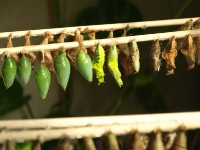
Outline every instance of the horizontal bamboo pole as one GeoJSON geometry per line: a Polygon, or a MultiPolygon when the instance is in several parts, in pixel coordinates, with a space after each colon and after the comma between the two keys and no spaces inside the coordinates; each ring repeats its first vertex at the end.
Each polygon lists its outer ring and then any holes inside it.
{"type": "MultiPolygon", "coordinates": [[[[195,30],[179,31],[173,32],[159,33],[142,35],[132,36],[121,37],[115,38],[100,39],[94,40],[88,40],[83,42],[83,46],[87,48],[95,45],[99,42],[100,42],[102,46],[110,45],[113,43],[121,44],[128,43],[132,40],[134,39],[138,42],[151,41],[155,39],[155,38],[159,38],[161,40],[165,40],[169,39],[170,36],[176,36],[176,38],[183,38],[185,35],[190,34],[193,36],[195,36],[200,35],[200,29],[195,30]]],[[[8,48],[0,48],[0,55],[4,53],[4,51],[8,51],[12,53],[18,53],[23,50],[29,51],[36,52],[44,50],[48,50],[50,51],[58,49],[61,47],[68,49],[75,48],[79,46],[79,43],[77,42],[68,42],[64,43],[59,43],[44,45],[40,45],[24,46],[8,48]]]]}
{"type": "MultiPolygon", "coordinates": [[[[80,27],[82,32],[85,28],[89,28],[91,30],[99,31],[103,31],[112,29],[117,30],[126,28],[127,25],[129,25],[130,29],[137,28],[147,28],[152,27],[167,26],[171,26],[184,24],[186,21],[190,19],[196,20],[200,17],[196,17],[192,18],[174,19],[162,20],[150,21],[136,22],[122,23],[110,24],[94,25],[86,26],[68,27],[61,28],[45,29],[34,30],[30,30],[33,37],[34,36],[43,35],[47,30],[53,34],[59,34],[62,30],[66,30],[66,32],[70,33],[74,33],[80,27]]],[[[15,31],[11,32],[5,32],[0,33],[0,38],[6,38],[11,33],[13,37],[20,37],[25,35],[29,31],[15,31]]]]}

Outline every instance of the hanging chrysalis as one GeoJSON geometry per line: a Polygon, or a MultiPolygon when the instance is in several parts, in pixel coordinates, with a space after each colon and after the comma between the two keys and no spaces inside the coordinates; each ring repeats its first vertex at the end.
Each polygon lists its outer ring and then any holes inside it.
{"type": "Polygon", "coordinates": [[[148,150],[165,150],[164,146],[163,145],[162,139],[162,135],[160,130],[158,130],[154,133],[152,133],[152,137],[151,135],[149,143],[147,149],[148,150]]]}
{"type": "Polygon", "coordinates": [[[177,135],[171,148],[169,149],[172,150],[187,150],[187,138],[184,130],[186,129],[180,129],[177,131],[177,135]]]}
{"type": "Polygon", "coordinates": [[[32,146],[32,142],[30,141],[25,141],[21,143],[16,143],[16,150],[31,150],[32,146]]]}
{"type": "MultiPolygon", "coordinates": [[[[198,35],[194,37],[194,39],[196,47],[196,52],[197,64],[200,65],[200,35],[198,35]]],[[[200,29],[200,19],[197,19],[193,24],[193,29],[200,29]]]]}
{"type": "Polygon", "coordinates": [[[44,56],[43,55],[43,60],[41,61],[41,65],[37,68],[35,72],[34,79],[37,89],[37,90],[40,95],[42,99],[45,99],[49,89],[51,81],[51,77],[50,73],[48,69],[44,64],[45,64],[44,56]]]}
{"type": "Polygon", "coordinates": [[[139,50],[137,44],[135,40],[134,39],[131,43],[130,41],[130,46],[129,50],[131,61],[131,66],[134,74],[139,72],[140,66],[140,55],[139,50]]]}
{"type": "Polygon", "coordinates": [[[59,83],[64,90],[66,90],[66,89],[68,82],[70,74],[70,65],[69,61],[64,52],[60,52],[62,53],[59,53],[56,57],[54,61],[54,67],[58,83],[59,83]]]}
{"type": "Polygon", "coordinates": [[[2,76],[4,83],[4,84],[6,88],[7,89],[11,87],[13,85],[14,81],[17,71],[17,67],[16,63],[12,57],[11,57],[9,53],[5,53],[6,56],[4,57],[6,57],[2,68],[2,76]]]}
{"type": "Polygon", "coordinates": [[[73,146],[70,142],[69,139],[65,138],[61,138],[58,143],[56,150],[73,150],[73,146]]]}
{"type": "Polygon", "coordinates": [[[85,148],[85,150],[96,150],[96,149],[93,139],[90,137],[83,137],[85,148]]]}
{"type": "Polygon", "coordinates": [[[109,132],[108,134],[107,132],[106,139],[106,145],[108,150],[120,150],[119,147],[118,143],[117,138],[114,134],[109,132]]]}
{"type": "MultiPolygon", "coordinates": [[[[193,24],[193,20],[191,19],[190,19],[184,23],[178,30],[178,31],[182,31],[189,30],[192,28],[193,24]]],[[[178,50],[182,49],[184,42],[184,38],[178,38],[180,39],[176,39],[177,45],[177,50],[178,50]]]]}
{"type": "MultiPolygon", "coordinates": [[[[121,44],[118,46],[119,50],[119,61],[122,66],[124,68],[125,74],[124,72],[125,76],[127,76],[131,74],[133,74],[132,64],[130,56],[130,52],[128,44],[127,43],[125,44],[121,44]]],[[[127,26],[124,30],[124,31],[122,35],[122,37],[125,37],[127,33],[128,29],[129,31],[129,27],[127,24],[127,26]]]]}
{"type": "MultiPolygon", "coordinates": [[[[50,51],[44,51],[44,58],[45,62],[44,60],[45,64],[44,65],[48,68],[51,73],[55,73],[53,65],[53,59],[50,51]]],[[[51,33],[47,31],[47,32],[44,33],[44,38],[41,44],[41,45],[48,44],[48,42],[54,41],[53,40],[53,34],[51,34],[51,33]]],[[[39,52],[38,57],[38,58],[40,62],[43,58],[43,56],[42,52],[39,52]]]]}
{"type": "MultiPolygon", "coordinates": [[[[8,48],[13,47],[12,40],[12,33],[7,37],[7,41],[5,47],[6,48],[8,48]]],[[[19,63],[19,58],[17,54],[10,54],[11,58],[13,58],[17,65],[18,61],[19,63]]]]}
{"type": "Polygon", "coordinates": [[[105,75],[103,70],[105,59],[105,53],[103,48],[99,42],[96,47],[94,58],[94,59],[92,63],[93,70],[94,68],[96,72],[96,77],[98,80],[98,85],[101,85],[99,84],[104,83],[104,75],[105,75]]]}
{"type": "Polygon", "coordinates": [[[185,43],[181,51],[184,55],[185,55],[188,66],[188,70],[193,69],[195,66],[195,61],[196,47],[194,43],[194,41],[191,35],[189,34],[190,35],[186,35],[185,39],[185,43]]]}
{"type": "Polygon", "coordinates": [[[41,145],[40,141],[35,141],[34,144],[31,145],[33,145],[32,150],[41,150],[41,145]]]}
{"type": "Polygon", "coordinates": [[[87,53],[83,50],[80,50],[77,55],[76,58],[76,65],[78,69],[81,74],[87,81],[92,82],[93,75],[92,68],[92,64],[91,59],[87,53]]]}
{"type": "Polygon", "coordinates": [[[109,71],[114,78],[117,83],[120,88],[123,84],[121,77],[121,72],[119,71],[118,64],[118,56],[117,49],[116,45],[112,45],[109,52],[108,57],[108,59],[107,64],[108,62],[108,67],[109,71]]]}
{"type": "Polygon", "coordinates": [[[169,38],[169,41],[166,46],[164,52],[163,50],[162,55],[163,59],[165,59],[167,71],[167,74],[165,75],[169,75],[174,74],[174,69],[176,68],[175,63],[175,58],[177,55],[177,44],[175,38],[175,36],[173,36],[169,38]]]}
{"type": "Polygon", "coordinates": [[[138,131],[134,131],[136,132],[131,133],[130,142],[129,140],[128,146],[128,150],[145,150],[146,148],[146,147],[143,141],[142,141],[140,133],[138,131]]]}
{"type": "Polygon", "coordinates": [[[17,69],[17,73],[19,81],[23,88],[26,84],[27,84],[30,78],[31,74],[32,66],[31,68],[31,63],[27,57],[23,54],[23,53],[22,51],[22,56],[19,61],[18,64],[17,69]]]}
{"type": "Polygon", "coordinates": [[[166,132],[162,134],[162,138],[165,149],[168,150],[171,148],[174,142],[176,135],[176,133],[174,132],[167,132],[166,134],[166,132]]]}
{"type": "Polygon", "coordinates": [[[15,142],[12,140],[7,140],[6,143],[6,150],[15,150],[15,142]]]}
{"type": "Polygon", "coordinates": [[[157,39],[153,41],[150,53],[150,71],[153,72],[155,71],[159,71],[161,62],[160,57],[161,51],[160,51],[161,49],[159,41],[159,39],[157,39]]]}

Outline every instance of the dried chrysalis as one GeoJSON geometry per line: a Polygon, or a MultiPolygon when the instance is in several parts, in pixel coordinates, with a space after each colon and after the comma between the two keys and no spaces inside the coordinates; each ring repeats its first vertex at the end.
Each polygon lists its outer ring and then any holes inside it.
{"type": "MultiPolygon", "coordinates": [[[[190,19],[184,23],[178,30],[178,31],[182,31],[189,30],[192,28],[193,24],[193,20],[191,19],[190,19]]],[[[176,39],[177,43],[177,50],[180,50],[182,47],[184,43],[184,38],[178,38],[180,39],[176,39]]]]}
{"type": "Polygon", "coordinates": [[[96,149],[93,139],[90,137],[83,137],[84,142],[85,146],[85,150],[96,150],[96,149]]]}
{"type": "MultiPolygon", "coordinates": [[[[13,47],[12,40],[12,33],[7,37],[7,41],[5,47],[6,48],[8,48],[13,47]]],[[[15,61],[17,65],[19,61],[19,56],[16,54],[12,54],[10,55],[12,59],[13,58],[15,61]]]]}
{"type": "Polygon", "coordinates": [[[157,130],[155,133],[154,132],[150,138],[149,144],[148,145],[147,150],[165,150],[162,140],[162,135],[160,130],[157,130]]]}
{"type": "Polygon", "coordinates": [[[6,150],[15,150],[16,149],[15,146],[15,142],[12,140],[7,140],[6,143],[6,150]]]}
{"type": "Polygon", "coordinates": [[[171,148],[169,149],[172,150],[187,150],[187,138],[184,130],[183,129],[179,129],[181,130],[177,131],[177,135],[171,148]]]}
{"type": "Polygon", "coordinates": [[[107,132],[106,139],[106,145],[108,150],[120,150],[119,147],[118,143],[117,138],[114,134],[109,132],[108,134],[107,132]]]}
{"type": "MultiPolygon", "coordinates": [[[[129,51],[129,49],[128,44],[121,44],[118,46],[119,50],[119,59],[120,63],[124,69],[125,73],[125,76],[127,76],[133,73],[132,65],[130,56],[129,51]]],[[[122,37],[126,36],[128,29],[129,31],[129,26],[127,26],[124,30],[124,34],[123,32],[122,37]]]]}
{"type": "Polygon", "coordinates": [[[136,132],[132,133],[128,144],[128,150],[145,150],[146,148],[146,147],[143,141],[142,141],[140,133],[138,131],[134,131],[136,132]]]}
{"type": "MultiPolygon", "coordinates": [[[[200,65],[200,35],[199,35],[195,37],[194,38],[194,39],[196,47],[196,52],[197,64],[200,65]]],[[[200,29],[200,19],[197,19],[193,24],[193,29],[200,29]]]]}
{"type": "Polygon", "coordinates": [[[194,43],[193,37],[189,34],[190,35],[186,35],[185,39],[185,43],[181,51],[185,56],[186,58],[186,60],[188,64],[188,70],[193,69],[195,66],[195,61],[196,47],[194,43]]]}
{"type": "MultiPolygon", "coordinates": [[[[51,73],[52,73],[56,72],[54,70],[53,63],[53,59],[50,51],[44,51],[44,63],[45,61],[44,65],[48,68],[51,73]]],[[[42,41],[41,45],[48,44],[48,42],[54,41],[53,40],[53,34],[51,34],[51,33],[47,31],[48,32],[45,32],[43,41],[42,41]]],[[[43,56],[42,52],[39,52],[38,57],[39,61],[42,61],[43,57],[42,54],[43,56]]]]}
{"type": "Polygon", "coordinates": [[[160,57],[161,51],[160,51],[161,49],[159,41],[159,39],[157,39],[153,41],[150,53],[150,71],[153,72],[155,71],[159,71],[161,63],[160,57]]]}
{"type": "Polygon", "coordinates": [[[173,36],[169,38],[169,41],[166,46],[164,52],[163,50],[162,55],[163,59],[165,59],[167,71],[167,74],[165,75],[169,75],[174,74],[174,69],[176,68],[175,63],[175,58],[177,55],[177,44],[175,38],[175,36],[173,36]]]}
{"type": "Polygon", "coordinates": [[[73,150],[73,147],[68,138],[63,138],[59,140],[56,150],[73,150]]]}
{"type": "Polygon", "coordinates": [[[140,55],[139,50],[137,44],[135,40],[134,39],[131,43],[130,41],[130,46],[129,50],[131,61],[131,66],[134,74],[139,72],[140,66],[140,55]]]}
{"type": "Polygon", "coordinates": [[[164,133],[162,134],[162,138],[164,145],[165,149],[168,150],[171,148],[174,142],[176,135],[176,133],[175,132],[172,132],[168,133],[164,133]]]}

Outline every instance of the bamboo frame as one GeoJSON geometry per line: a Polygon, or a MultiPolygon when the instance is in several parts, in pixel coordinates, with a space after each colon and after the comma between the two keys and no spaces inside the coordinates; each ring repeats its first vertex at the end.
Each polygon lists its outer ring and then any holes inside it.
{"type": "MultiPolygon", "coordinates": [[[[151,21],[135,22],[124,23],[110,24],[94,25],[86,26],[68,27],[60,28],[48,29],[30,30],[32,36],[40,36],[44,34],[47,31],[51,32],[53,34],[58,34],[62,31],[64,30],[69,33],[73,33],[78,29],[80,28],[82,32],[85,28],[89,28],[90,30],[101,31],[108,31],[112,29],[117,30],[126,28],[126,27],[128,24],[130,29],[137,28],[143,28],[141,29],[152,27],[171,26],[184,24],[186,21],[190,19],[196,20],[200,17],[195,17],[193,18],[174,19],[162,20],[151,21]]],[[[12,33],[12,37],[20,37],[25,35],[26,33],[27,35],[27,31],[16,31],[12,32],[4,32],[0,33],[0,38],[7,38],[7,36],[11,33],[12,33]]]]}
{"type": "MultiPolygon", "coordinates": [[[[193,36],[197,36],[200,35],[200,29],[198,29],[196,30],[181,31],[171,32],[162,33],[148,34],[144,35],[130,36],[114,38],[101,39],[93,40],[88,40],[83,42],[83,45],[85,48],[93,46],[100,42],[102,46],[110,45],[115,43],[116,44],[121,44],[128,43],[132,40],[134,39],[138,42],[151,41],[155,39],[155,38],[159,38],[161,40],[166,40],[171,36],[176,36],[176,38],[183,38],[185,35],[190,34],[193,36]]],[[[79,46],[79,43],[77,42],[68,42],[66,43],[59,43],[44,45],[39,45],[25,46],[6,48],[0,48],[0,55],[4,53],[6,51],[8,51],[12,53],[21,53],[19,52],[23,50],[35,52],[46,50],[44,51],[50,51],[58,49],[61,47],[62,47],[67,50],[68,49],[75,48],[79,46]]]]}

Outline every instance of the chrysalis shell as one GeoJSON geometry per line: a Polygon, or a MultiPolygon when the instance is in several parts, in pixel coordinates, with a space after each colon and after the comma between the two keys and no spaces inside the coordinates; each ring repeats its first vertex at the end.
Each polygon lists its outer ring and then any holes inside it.
{"type": "Polygon", "coordinates": [[[13,84],[16,74],[17,70],[17,66],[15,61],[14,60],[14,59],[9,56],[8,55],[4,62],[2,69],[2,75],[5,87],[6,87],[6,89],[10,88],[13,84]]]}
{"type": "Polygon", "coordinates": [[[76,65],[78,69],[81,74],[87,81],[92,82],[93,74],[92,69],[92,65],[91,58],[89,56],[84,50],[80,50],[76,56],[76,65]]]}
{"type": "Polygon", "coordinates": [[[51,76],[49,71],[48,68],[43,65],[41,65],[36,69],[35,73],[34,78],[38,92],[43,100],[44,99],[45,99],[48,92],[51,80],[51,76]]]}
{"type": "Polygon", "coordinates": [[[139,72],[140,66],[140,55],[139,50],[137,44],[135,40],[133,40],[130,44],[130,46],[129,51],[131,60],[131,64],[133,71],[134,74],[139,72]]]}
{"type": "Polygon", "coordinates": [[[181,130],[177,132],[177,135],[171,148],[169,149],[172,150],[187,150],[187,138],[185,134],[185,131],[181,130]]]}
{"type": "Polygon", "coordinates": [[[153,41],[150,53],[150,70],[151,72],[158,71],[159,71],[161,62],[160,60],[160,56],[161,52],[160,50],[161,48],[159,43],[159,39],[157,39],[153,41]]]}
{"type": "Polygon", "coordinates": [[[155,132],[157,133],[153,133],[151,138],[150,136],[150,140],[148,145],[147,150],[165,150],[162,140],[162,135],[160,131],[159,130],[155,132]]]}
{"type": "Polygon", "coordinates": [[[61,53],[57,55],[54,62],[54,67],[58,83],[59,83],[64,90],[66,90],[67,84],[69,79],[70,73],[70,65],[69,61],[65,55],[64,53],[61,53]]]}
{"type": "Polygon", "coordinates": [[[20,59],[18,63],[17,69],[17,73],[19,81],[23,88],[26,84],[27,84],[30,78],[31,74],[32,66],[31,68],[31,63],[28,58],[24,55],[20,58],[20,59]]]}
{"type": "Polygon", "coordinates": [[[108,62],[108,67],[109,71],[114,78],[120,88],[123,84],[123,82],[121,78],[121,72],[119,71],[118,64],[118,56],[117,49],[116,45],[112,45],[109,52],[108,57],[108,59],[107,64],[108,62]]]}
{"type": "Polygon", "coordinates": [[[105,59],[105,53],[103,48],[100,44],[99,42],[96,47],[94,58],[93,63],[92,61],[93,69],[95,69],[96,73],[96,77],[98,80],[98,85],[101,85],[99,84],[104,83],[104,75],[105,75],[103,70],[105,59]]]}
{"type": "Polygon", "coordinates": [[[137,131],[133,133],[132,132],[128,146],[128,150],[145,150],[146,148],[146,147],[143,141],[142,141],[140,133],[137,131]]]}

